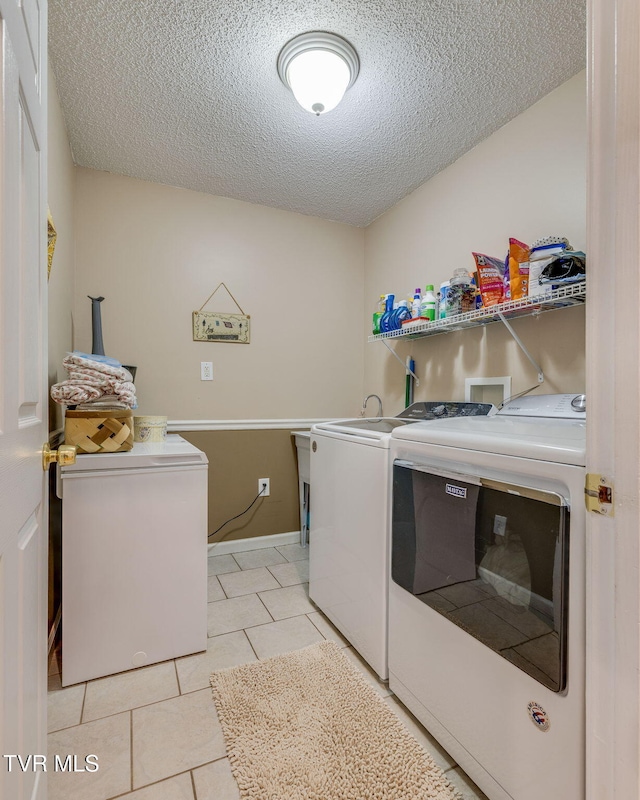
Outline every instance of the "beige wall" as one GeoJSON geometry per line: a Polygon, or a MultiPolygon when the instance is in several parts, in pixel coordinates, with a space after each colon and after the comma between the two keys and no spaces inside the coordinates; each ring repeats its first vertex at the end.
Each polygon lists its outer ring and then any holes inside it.
{"type": "MultiPolygon", "coordinates": [[[[49,292],[48,312],[49,316],[49,385],[67,377],[61,362],[66,352],[72,348],[72,314],[74,279],[74,216],[75,170],[56,88],[53,72],[49,68],[48,123],[48,203],[57,232],[57,240],[48,288],[49,292]]],[[[62,427],[62,408],[50,400],[50,431],[62,427]]]]}
{"type": "MultiPolygon", "coordinates": [[[[302,215],[86,169],[78,169],[76,219],[78,268],[74,312],[76,349],[91,349],[90,295],[103,295],[102,313],[105,351],[125,363],[137,366],[139,413],[165,415],[172,419],[293,419],[342,416],[355,413],[361,406],[363,348],[363,230],[302,215]],[[220,281],[224,281],[251,320],[251,344],[204,343],[192,341],[192,312],[201,306],[220,281]],[[213,361],[214,381],[200,381],[200,361],[213,361]]],[[[222,288],[205,308],[215,311],[237,311],[222,288]]]]}
{"type": "Polygon", "coordinates": [[[198,431],[182,433],[185,438],[207,454],[209,459],[208,482],[209,533],[216,531],[223,523],[245,510],[257,495],[258,479],[266,477],[270,478],[270,496],[259,499],[247,513],[226,525],[210,539],[210,543],[295,531],[300,529],[296,449],[294,440],[289,430],[254,430],[250,431],[198,431]]]}
{"type": "MultiPolygon", "coordinates": [[[[438,284],[450,277],[455,268],[473,269],[472,250],[504,258],[510,236],[531,244],[539,236],[566,235],[575,248],[584,249],[586,241],[586,88],[584,71],[534,105],[399,203],[365,230],[365,320],[363,338],[370,334],[370,316],[379,293],[393,292],[403,296],[428,283],[438,284]]],[[[536,384],[536,372],[500,324],[392,345],[403,359],[412,353],[420,381],[414,399],[464,399],[464,377],[512,376],[513,394],[536,384]]],[[[584,308],[562,310],[516,321],[512,324],[545,372],[546,380],[541,392],[584,391],[584,308]]],[[[364,393],[375,392],[385,397],[385,413],[396,414],[404,407],[404,370],[381,343],[366,344],[364,393]]]]}

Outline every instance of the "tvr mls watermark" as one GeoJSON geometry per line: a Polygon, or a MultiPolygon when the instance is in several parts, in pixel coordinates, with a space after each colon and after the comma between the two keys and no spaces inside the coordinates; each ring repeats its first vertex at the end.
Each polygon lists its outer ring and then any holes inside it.
{"type": "Polygon", "coordinates": [[[52,772],[97,772],[99,768],[98,756],[93,754],[86,755],[82,760],[76,755],[54,755],[52,759],[40,754],[31,754],[23,756],[16,754],[4,754],[3,757],[6,761],[7,772],[17,771],[26,772],[47,772],[49,767],[52,772]]]}

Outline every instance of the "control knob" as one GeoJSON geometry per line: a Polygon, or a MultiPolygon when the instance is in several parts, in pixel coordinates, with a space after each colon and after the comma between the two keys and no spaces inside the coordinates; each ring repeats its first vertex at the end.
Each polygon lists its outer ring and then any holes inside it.
{"type": "Polygon", "coordinates": [[[573,411],[580,412],[586,412],[586,397],[583,393],[575,396],[571,401],[571,407],[573,411]]]}

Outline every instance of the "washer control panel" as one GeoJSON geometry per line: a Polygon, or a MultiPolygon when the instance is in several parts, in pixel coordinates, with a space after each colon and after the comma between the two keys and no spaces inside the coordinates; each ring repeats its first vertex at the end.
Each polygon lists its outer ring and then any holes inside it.
{"type": "Polygon", "coordinates": [[[444,401],[420,401],[413,404],[396,416],[413,421],[423,421],[427,420],[469,416],[487,416],[496,410],[492,404],[484,403],[444,401]]]}
{"type": "Polygon", "coordinates": [[[504,416],[515,416],[538,417],[569,419],[586,419],[586,398],[584,394],[550,394],[548,395],[530,395],[511,400],[501,408],[498,414],[504,416]]]}

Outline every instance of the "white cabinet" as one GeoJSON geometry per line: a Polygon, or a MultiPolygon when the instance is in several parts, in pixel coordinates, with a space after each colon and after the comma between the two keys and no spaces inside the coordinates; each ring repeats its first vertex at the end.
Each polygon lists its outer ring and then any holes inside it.
{"type": "Polygon", "coordinates": [[[165,442],[136,444],[130,452],[78,456],[76,464],[61,468],[59,484],[63,512],[62,555],[62,684],[68,685],[205,650],[207,643],[207,457],[179,436],[168,436],[165,442]]]}

